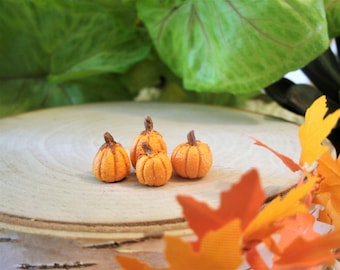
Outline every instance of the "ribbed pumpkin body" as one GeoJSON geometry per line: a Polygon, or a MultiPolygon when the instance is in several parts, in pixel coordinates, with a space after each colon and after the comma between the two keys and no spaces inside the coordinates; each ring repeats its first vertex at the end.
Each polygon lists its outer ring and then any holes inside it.
{"type": "Polygon", "coordinates": [[[174,149],[171,156],[171,160],[172,166],[175,172],[180,176],[184,178],[194,179],[201,178],[207,174],[211,167],[213,159],[211,150],[207,144],[196,140],[194,143],[189,142],[180,144],[174,149]]]}
{"type": "Polygon", "coordinates": [[[105,132],[104,139],[107,135],[106,142],[101,147],[98,151],[93,161],[93,172],[96,178],[102,181],[107,182],[114,182],[122,180],[128,176],[130,172],[130,160],[128,154],[123,146],[113,140],[112,136],[105,132]],[[112,139],[111,142],[109,135],[112,139]]]}
{"type": "Polygon", "coordinates": [[[130,155],[131,163],[134,168],[136,168],[136,163],[139,157],[144,154],[143,148],[142,147],[142,143],[145,142],[156,152],[160,152],[161,151],[167,154],[167,147],[165,142],[161,134],[153,129],[153,123],[150,117],[146,115],[144,123],[145,126],[145,130],[135,137],[135,138],[130,148],[130,155]]]}
{"type": "Polygon", "coordinates": [[[168,182],[171,177],[172,173],[172,169],[171,162],[167,155],[163,152],[154,153],[154,152],[152,153],[145,154],[138,159],[136,166],[136,174],[138,181],[142,184],[150,186],[160,186],[164,185],[168,182]]]}

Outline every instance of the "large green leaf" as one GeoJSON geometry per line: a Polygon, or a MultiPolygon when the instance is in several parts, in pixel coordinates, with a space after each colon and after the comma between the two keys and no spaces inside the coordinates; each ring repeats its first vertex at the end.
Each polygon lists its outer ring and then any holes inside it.
{"type": "Polygon", "coordinates": [[[255,1],[242,1],[166,0],[141,0],[136,3],[139,16],[145,24],[162,59],[178,76],[182,77],[186,88],[199,91],[222,92],[229,92],[238,94],[257,91],[278,79],[289,71],[302,67],[321,53],[328,47],[327,25],[322,0],[299,0],[285,1],[277,0],[255,1]]]}
{"type": "MultiPolygon", "coordinates": [[[[220,93],[204,92],[190,91],[184,88],[181,79],[174,75],[172,71],[160,60],[155,52],[152,52],[147,59],[137,64],[127,72],[122,75],[121,79],[125,87],[129,89],[129,92],[136,96],[137,96],[141,89],[146,87],[155,86],[160,90],[160,94],[157,100],[159,101],[172,102],[191,102],[207,104],[237,106],[241,105],[245,100],[250,98],[253,95],[247,94],[240,94],[236,95],[226,92],[220,93]]],[[[150,99],[154,100],[151,96],[150,99]]]]}
{"type": "Polygon", "coordinates": [[[0,116],[47,106],[70,104],[88,101],[97,101],[105,97],[110,100],[125,99],[131,96],[115,76],[125,72],[148,55],[152,44],[144,29],[136,24],[137,17],[134,3],[128,3],[121,0],[100,0],[96,1],[88,0],[77,1],[65,0],[0,0],[0,107],[0,116]]]}
{"type": "Polygon", "coordinates": [[[102,75],[93,76],[79,80],[75,80],[57,84],[50,84],[47,80],[41,79],[27,79],[5,80],[0,80],[0,117],[6,116],[36,109],[55,106],[75,104],[89,102],[128,100],[134,98],[121,82],[119,75],[111,74],[100,74],[102,75]]]}
{"type": "Polygon", "coordinates": [[[328,30],[330,38],[332,38],[340,36],[340,0],[325,0],[325,7],[327,18],[328,26],[328,30]]]}
{"type": "Polygon", "coordinates": [[[0,77],[5,77],[17,78],[21,76],[48,76],[52,82],[56,82],[85,77],[96,74],[110,72],[124,72],[135,63],[146,57],[150,48],[150,42],[143,37],[146,35],[139,35],[138,29],[134,24],[136,16],[133,6],[120,3],[120,1],[101,1],[95,2],[86,0],[80,1],[58,0],[18,0],[14,1],[6,0],[0,0],[0,77]]]}

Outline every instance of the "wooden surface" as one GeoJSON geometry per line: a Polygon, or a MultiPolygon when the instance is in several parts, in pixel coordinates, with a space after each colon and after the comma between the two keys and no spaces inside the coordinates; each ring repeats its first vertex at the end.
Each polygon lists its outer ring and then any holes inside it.
{"type": "Polygon", "coordinates": [[[137,238],[133,240],[123,241],[110,240],[106,241],[100,240],[81,240],[42,235],[25,233],[14,231],[0,230],[0,270],[10,270],[27,269],[31,270],[48,269],[63,269],[110,270],[121,269],[114,257],[118,254],[126,256],[132,256],[150,264],[155,267],[164,267],[166,263],[163,256],[164,242],[162,238],[156,237],[151,237],[137,238]]]}
{"type": "Polygon", "coordinates": [[[23,114],[0,119],[0,178],[0,228],[10,232],[19,232],[67,238],[88,239],[138,239],[150,234],[168,233],[185,234],[189,232],[183,219],[180,207],[176,200],[176,194],[189,194],[214,206],[218,205],[220,192],[230,187],[244,172],[253,167],[258,168],[262,179],[262,183],[269,196],[287,188],[296,182],[297,176],[289,171],[279,160],[266,150],[253,144],[249,136],[254,137],[298,161],[299,148],[296,125],[265,116],[219,107],[183,104],[157,103],[126,103],[91,104],[57,108],[23,114]],[[209,144],[214,156],[212,169],[204,179],[189,181],[174,176],[166,186],[156,188],[143,186],[137,182],[133,169],[126,180],[112,184],[103,183],[95,179],[91,171],[92,161],[97,150],[103,143],[103,134],[107,131],[128,150],[133,138],[143,130],[143,121],[146,114],[150,115],[154,122],[154,128],[162,134],[168,146],[169,155],[176,145],[186,141],[186,135],[191,129],[195,130],[196,138],[209,144]]]}

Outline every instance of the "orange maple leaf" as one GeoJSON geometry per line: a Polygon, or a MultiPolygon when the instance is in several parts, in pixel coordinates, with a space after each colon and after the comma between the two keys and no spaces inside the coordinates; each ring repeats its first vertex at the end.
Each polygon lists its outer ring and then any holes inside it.
{"type": "Polygon", "coordinates": [[[273,153],[275,155],[293,172],[301,171],[302,170],[301,166],[289,157],[282,154],[273,149],[262,142],[252,137],[251,137],[256,145],[261,146],[267,149],[273,153]]]}
{"type": "Polygon", "coordinates": [[[289,191],[284,198],[277,197],[268,204],[266,206],[252,221],[249,225],[244,232],[244,242],[251,242],[255,239],[263,239],[267,237],[274,232],[279,228],[279,223],[276,223],[288,217],[298,213],[303,213],[308,211],[307,207],[302,201],[305,197],[315,185],[315,180],[316,179],[312,178],[304,184],[300,186],[289,191]]]}
{"type": "Polygon", "coordinates": [[[307,240],[311,240],[321,235],[314,231],[315,218],[312,214],[308,213],[300,213],[289,217],[285,219],[280,223],[281,227],[276,233],[280,235],[280,239],[278,243],[279,249],[283,250],[291,244],[297,237],[301,237],[307,240]]]}
{"type": "Polygon", "coordinates": [[[193,269],[197,270],[220,269],[237,269],[241,264],[243,260],[241,252],[241,237],[240,220],[237,219],[225,224],[217,230],[208,232],[202,239],[200,247],[198,251],[194,251],[190,242],[187,242],[180,238],[175,236],[165,236],[165,241],[166,245],[165,254],[169,267],[165,268],[153,268],[146,264],[141,262],[137,259],[118,255],[116,258],[119,263],[123,268],[123,270],[174,270],[193,269]]]}
{"type": "Polygon", "coordinates": [[[279,237],[279,242],[272,241],[266,243],[270,250],[274,250],[275,252],[273,263],[270,267],[270,269],[285,269],[306,270],[319,269],[318,266],[323,265],[330,265],[334,264],[334,258],[339,257],[340,253],[334,252],[334,250],[340,246],[339,242],[340,230],[331,233],[331,236],[327,235],[321,235],[313,230],[317,219],[310,213],[300,213],[284,219],[278,224],[282,227],[274,233],[279,237]],[[302,256],[299,254],[305,254],[302,256]],[[313,255],[308,254],[309,252],[313,255]]]}
{"type": "MultiPolygon", "coordinates": [[[[319,220],[332,224],[339,228],[340,228],[340,157],[336,160],[333,159],[330,154],[327,147],[322,145],[322,142],[327,136],[336,123],[340,115],[340,109],[324,118],[327,111],[326,101],[325,97],[321,97],[313,103],[311,107],[307,111],[305,124],[299,128],[299,136],[301,147],[301,151],[300,164],[306,163],[310,166],[313,162],[318,161],[317,174],[320,178],[317,182],[315,189],[310,193],[310,202],[311,202],[323,205],[325,208],[320,214],[319,220]]],[[[288,168],[294,172],[300,169],[303,173],[308,174],[303,168],[288,157],[278,152],[261,142],[253,138],[256,144],[266,148],[279,158],[288,168]]]]}
{"type": "Polygon", "coordinates": [[[322,145],[322,141],[328,136],[333,128],[336,124],[340,116],[340,109],[330,114],[325,117],[328,109],[326,103],[326,96],[321,96],[307,109],[305,117],[305,123],[299,127],[299,137],[301,148],[300,165],[306,165],[311,166],[313,162],[317,161],[323,153],[327,151],[327,147],[322,145]]]}
{"type": "Polygon", "coordinates": [[[337,159],[333,159],[333,158],[329,152],[327,151],[320,157],[319,161],[319,165],[317,169],[318,173],[322,176],[323,180],[321,181],[327,183],[327,185],[332,185],[330,186],[336,185],[340,185],[340,155],[337,159]]]}
{"type": "Polygon", "coordinates": [[[307,212],[308,208],[303,202],[304,197],[308,194],[315,184],[315,180],[311,179],[304,184],[288,192],[284,198],[278,197],[269,203],[260,211],[262,205],[265,197],[264,192],[261,187],[258,172],[254,169],[243,175],[239,182],[233,185],[230,190],[221,193],[221,202],[218,209],[211,209],[207,204],[197,201],[189,196],[178,196],[178,199],[182,206],[184,214],[190,226],[198,236],[198,240],[193,243],[194,249],[198,250],[201,244],[201,240],[204,235],[210,231],[216,230],[226,223],[236,218],[241,220],[241,228],[243,232],[243,236],[240,240],[243,244],[243,250],[246,254],[249,263],[255,262],[258,266],[262,263],[258,257],[259,255],[254,250],[257,244],[263,241],[269,241],[268,238],[276,231],[280,228],[279,222],[285,218],[298,213],[307,212]]]}
{"type": "Polygon", "coordinates": [[[213,209],[203,202],[199,202],[190,196],[182,195],[177,196],[178,201],[182,206],[184,215],[189,225],[198,237],[198,241],[193,244],[196,251],[200,245],[200,239],[209,231],[217,229],[236,218],[241,219],[241,229],[243,230],[252,220],[257,214],[265,199],[265,193],[261,186],[259,176],[257,170],[253,169],[243,175],[238,183],[236,183],[228,190],[220,193],[220,205],[218,209],[213,209]]]}
{"type": "Polygon", "coordinates": [[[319,217],[318,220],[332,225],[335,226],[336,229],[340,229],[340,215],[339,210],[335,208],[330,199],[330,193],[323,193],[316,196],[315,202],[319,203],[324,206],[324,210],[320,211],[319,217]]]}
{"type": "MultiPolygon", "coordinates": [[[[139,261],[138,259],[131,257],[124,256],[120,255],[116,255],[115,257],[118,262],[122,268],[120,269],[125,270],[155,270],[157,269],[149,266],[149,265],[139,261]]],[[[159,268],[156,270],[166,270],[166,268],[159,268]]]]}
{"type": "Polygon", "coordinates": [[[241,237],[240,220],[234,218],[234,220],[213,231],[209,231],[202,239],[200,247],[198,251],[193,250],[191,243],[183,241],[182,239],[172,236],[166,236],[166,248],[165,252],[167,260],[170,266],[169,270],[195,269],[199,270],[216,269],[237,269],[241,264],[243,260],[241,252],[241,237]]]}
{"type": "Polygon", "coordinates": [[[313,203],[320,204],[324,206],[324,210],[320,212],[319,220],[330,224],[335,225],[336,228],[340,228],[340,156],[335,160],[327,150],[320,158],[319,164],[317,171],[320,177],[319,185],[314,194],[313,203]]]}
{"type": "Polygon", "coordinates": [[[301,166],[306,165],[310,166],[322,156],[328,149],[326,146],[322,145],[323,140],[328,136],[340,117],[340,109],[325,117],[328,109],[326,105],[326,100],[325,96],[321,96],[307,110],[305,118],[305,123],[299,127],[299,139],[301,148],[300,165],[298,164],[290,158],[278,152],[255,138],[251,137],[254,140],[255,144],[266,148],[279,158],[291,171],[295,172],[301,170],[301,166]]]}
{"type": "Polygon", "coordinates": [[[340,229],[329,233],[325,235],[317,237],[307,240],[302,237],[298,237],[291,242],[282,252],[279,259],[275,260],[273,269],[306,269],[309,267],[325,264],[323,265],[330,265],[334,264],[334,258],[340,257],[340,252],[335,250],[340,246],[340,229]]]}
{"type": "MultiPolygon", "coordinates": [[[[189,224],[198,235],[198,241],[193,244],[175,236],[165,236],[165,254],[169,267],[160,269],[165,270],[198,269],[237,269],[245,257],[253,269],[266,269],[270,267],[257,249],[258,244],[264,243],[270,251],[276,254],[274,265],[275,269],[287,269],[298,268],[305,269],[323,263],[331,263],[337,254],[331,251],[339,245],[340,231],[335,232],[324,236],[320,236],[313,232],[312,225],[314,219],[310,215],[306,206],[303,202],[303,197],[315,186],[316,177],[309,175],[307,182],[288,192],[284,198],[276,198],[261,209],[261,203],[264,199],[264,192],[261,188],[257,171],[254,169],[244,174],[239,183],[233,185],[230,190],[221,193],[221,203],[218,209],[212,209],[206,204],[199,202],[188,196],[179,196],[182,205],[189,224]],[[281,241],[276,244],[274,239],[276,234],[281,235],[281,241]],[[238,202],[243,206],[229,204],[238,202]],[[303,253],[310,251],[314,256],[303,253]],[[304,254],[303,256],[297,256],[293,253],[304,254]],[[242,203],[244,199],[248,203],[242,203]],[[254,200],[256,207],[252,204],[254,200]],[[318,245],[316,249],[313,245],[318,245]]],[[[117,260],[125,270],[161,270],[158,268],[154,268],[133,258],[118,256],[117,260]]]]}
{"type": "Polygon", "coordinates": [[[328,185],[325,183],[321,182],[319,188],[315,193],[313,201],[314,203],[323,205],[325,209],[321,211],[321,214],[319,220],[333,225],[337,228],[340,228],[340,185],[328,185]]]}
{"type": "MultiPolygon", "coordinates": [[[[297,237],[301,237],[307,240],[313,239],[319,236],[320,234],[315,232],[314,229],[315,218],[312,214],[308,213],[300,213],[286,218],[279,223],[280,229],[275,232],[276,240],[269,238],[270,241],[267,240],[265,243],[269,249],[275,254],[273,261],[279,260],[281,254],[283,250],[291,244],[297,237]]],[[[313,269],[308,267],[308,270],[312,270],[313,269]]]]}

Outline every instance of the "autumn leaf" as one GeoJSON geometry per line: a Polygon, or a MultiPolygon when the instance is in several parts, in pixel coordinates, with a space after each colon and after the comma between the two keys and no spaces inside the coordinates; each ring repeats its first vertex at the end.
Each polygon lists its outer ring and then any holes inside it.
{"type": "Polygon", "coordinates": [[[268,241],[272,234],[283,226],[280,222],[286,218],[299,213],[306,213],[308,209],[303,200],[315,185],[315,179],[312,177],[304,184],[288,192],[284,198],[278,197],[265,206],[260,212],[260,209],[265,197],[263,189],[261,192],[259,176],[255,169],[245,174],[238,183],[234,184],[230,190],[221,193],[221,201],[218,209],[211,209],[207,204],[200,202],[189,196],[178,196],[178,199],[182,206],[184,213],[189,225],[198,236],[198,241],[194,243],[194,250],[198,250],[201,244],[202,238],[210,231],[216,230],[231,220],[237,218],[241,220],[241,228],[243,231],[243,236],[240,240],[243,244],[243,250],[246,254],[247,259],[249,263],[256,263],[257,266],[262,264],[260,256],[255,249],[257,244],[263,241],[268,241]]]}
{"type": "MultiPolygon", "coordinates": [[[[130,257],[120,255],[116,255],[116,259],[122,268],[120,269],[125,270],[155,270],[157,269],[155,268],[153,268],[148,265],[144,263],[139,261],[138,259],[130,257]]],[[[156,270],[162,270],[162,269],[165,270],[165,268],[159,268],[156,270]]]]}
{"type": "Polygon", "coordinates": [[[299,164],[298,164],[290,158],[289,157],[282,154],[271,148],[265,144],[258,140],[252,137],[251,137],[256,145],[261,146],[269,150],[270,151],[280,159],[292,172],[296,172],[302,170],[302,169],[299,164]]]}
{"type": "Polygon", "coordinates": [[[319,189],[314,196],[313,202],[321,205],[325,208],[320,212],[320,215],[319,220],[330,224],[334,225],[335,227],[340,229],[340,196],[339,198],[340,190],[340,185],[336,186],[330,186],[326,184],[321,183],[319,189]]]}
{"type": "Polygon", "coordinates": [[[293,189],[288,192],[284,198],[278,196],[263,208],[244,231],[244,242],[247,243],[247,242],[251,243],[255,239],[263,239],[267,237],[274,232],[279,228],[277,223],[285,218],[295,214],[300,213],[307,212],[307,207],[302,201],[307,194],[311,191],[315,184],[315,178],[311,177],[306,183],[293,189]]]}
{"type": "Polygon", "coordinates": [[[272,269],[309,269],[322,263],[330,264],[338,254],[331,251],[339,245],[340,237],[340,231],[332,232],[331,236],[325,235],[321,236],[314,231],[315,218],[309,213],[303,199],[314,187],[318,177],[307,174],[307,181],[288,192],[283,198],[278,197],[263,207],[262,206],[265,196],[260,186],[260,180],[257,172],[254,168],[242,176],[239,182],[233,185],[230,190],[222,192],[220,206],[216,209],[210,208],[207,204],[197,201],[189,196],[178,196],[189,225],[198,236],[198,241],[188,242],[176,236],[165,236],[165,256],[169,266],[165,268],[153,268],[144,263],[132,258],[118,256],[117,260],[125,270],[155,270],[210,269],[237,269],[246,260],[249,266],[253,269],[263,270],[272,269]],[[267,258],[258,248],[266,246],[271,255],[267,258]],[[280,235],[280,241],[275,240],[276,235],[280,235]]]}
{"type": "Polygon", "coordinates": [[[314,231],[314,224],[316,220],[312,214],[308,213],[299,213],[284,219],[280,224],[281,228],[276,232],[280,237],[278,245],[282,251],[291,244],[297,237],[301,237],[306,240],[311,240],[321,235],[314,231]]]}
{"type": "MultiPolygon", "coordinates": [[[[309,196],[311,202],[323,205],[325,209],[320,214],[319,220],[332,224],[340,228],[340,156],[337,160],[333,159],[326,146],[322,146],[322,141],[326,138],[337,121],[340,115],[340,110],[337,111],[325,117],[324,117],[327,111],[326,101],[325,97],[321,97],[313,103],[311,107],[307,111],[305,124],[300,127],[299,132],[300,143],[302,148],[300,162],[301,165],[305,163],[310,166],[312,163],[318,165],[316,171],[320,178],[317,182],[317,185],[309,196]]],[[[294,172],[300,169],[302,171],[303,169],[290,158],[280,153],[254,138],[255,144],[266,148],[279,158],[280,158],[283,163],[294,172]]],[[[308,174],[305,170],[304,173],[308,174]]]]}
{"type": "Polygon", "coordinates": [[[241,264],[243,260],[241,252],[241,237],[240,220],[237,219],[225,224],[217,230],[208,232],[202,239],[200,247],[198,251],[193,250],[193,246],[179,237],[169,235],[165,237],[165,243],[166,245],[165,254],[169,267],[165,268],[153,268],[146,264],[141,262],[137,259],[118,255],[116,258],[123,270],[174,270],[193,269],[197,270],[218,269],[237,269],[241,264]]]}
{"type": "Polygon", "coordinates": [[[328,109],[326,103],[326,96],[321,96],[307,109],[305,117],[305,123],[299,127],[299,137],[301,148],[300,165],[304,166],[306,162],[309,167],[313,164],[313,162],[317,161],[324,152],[327,151],[327,147],[322,145],[322,141],[328,136],[340,117],[340,109],[330,114],[325,117],[328,109]]]}
{"type": "Polygon", "coordinates": [[[265,199],[265,193],[261,186],[259,175],[256,169],[252,169],[243,175],[238,183],[236,183],[228,190],[220,193],[220,205],[218,209],[211,209],[206,203],[197,201],[190,196],[180,195],[177,198],[183,209],[184,215],[189,225],[198,237],[199,240],[193,244],[196,250],[199,247],[201,238],[209,231],[218,229],[225,224],[237,218],[241,220],[241,229],[243,230],[252,220],[257,214],[265,199]]]}
{"type": "Polygon", "coordinates": [[[249,269],[268,270],[269,270],[269,266],[268,266],[259,252],[256,248],[252,248],[248,250],[246,254],[246,259],[249,266],[251,266],[251,268],[246,268],[249,269]]]}
{"type": "MultiPolygon", "coordinates": [[[[273,258],[277,260],[280,256],[283,250],[288,246],[298,237],[302,237],[307,240],[312,239],[320,235],[314,231],[315,217],[309,213],[301,213],[294,215],[290,216],[277,223],[277,229],[274,234],[269,237],[262,240],[262,241],[273,254],[273,258]]],[[[268,265],[264,264],[263,254],[261,257],[256,249],[254,249],[253,254],[247,254],[247,259],[249,263],[253,266],[253,269],[266,269],[272,268],[272,262],[268,265]]],[[[260,244],[258,249],[261,248],[260,244]]]]}
{"type": "Polygon", "coordinates": [[[281,222],[282,228],[275,233],[281,236],[278,245],[281,250],[281,252],[274,257],[274,264],[273,269],[309,269],[324,264],[334,264],[334,258],[340,255],[333,252],[334,249],[340,247],[340,231],[335,231],[325,235],[321,235],[314,231],[316,219],[311,213],[302,213],[286,218],[281,222]]]}
{"type": "MultiPolygon", "coordinates": [[[[329,193],[329,199],[334,208],[339,214],[340,216],[340,185],[328,185],[325,183],[321,182],[319,189],[316,194],[316,196],[319,196],[324,193],[329,193]]],[[[327,205],[325,204],[324,204],[325,206],[327,205]]]]}
{"type": "Polygon", "coordinates": [[[317,172],[320,176],[319,186],[314,193],[314,197],[313,202],[324,206],[324,210],[321,210],[319,220],[334,225],[338,228],[340,228],[340,156],[335,160],[327,150],[321,157],[319,161],[319,165],[317,169],[317,172]]]}
{"type": "Polygon", "coordinates": [[[337,230],[322,236],[316,237],[310,240],[307,240],[302,237],[298,237],[288,246],[282,251],[280,258],[275,261],[273,269],[298,269],[300,268],[305,269],[308,267],[316,266],[324,264],[327,265],[332,265],[334,262],[334,258],[340,257],[340,253],[335,250],[340,247],[340,230],[337,230]]]}
{"type": "Polygon", "coordinates": [[[319,162],[319,165],[317,169],[318,173],[322,176],[323,180],[321,181],[327,183],[327,185],[332,185],[330,186],[336,185],[340,185],[340,156],[336,159],[335,160],[327,150],[320,158],[319,162]]]}
{"type": "Polygon", "coordinates": [[[340,109],[325,117],[328,109],[326,105],[326,96],[321,96],[308,108],[305,117],[305,123],[299,127],[299,139],[301,148],[300,165],[293,161],[292,159],[278,152],[255,138],[251,137],[255,142],[255,144],[266,148],[279,158],[291,171],[295,172],[301,170],[300,166],[304,166],[306,162],[309,167],[322,156],[321,155],[327,151],[327,147],[322,145],[323,140],[328,136],[340,117],[340,109]]]}
{"type": "MultiPolygon", "coordinates": [[[[332,225],[336,228],[339,229],[340,227],[340,214],[338,210],[334,208],[334,207],[330,200],[328,199],[329,200],[324,203],[324,210],[320,212],[320,214],[318,220],[332,225]]],[[[324,198],[322,198],[318,197],[318,201],[322,202],[327,197],[327,194],[323,194],[326,195],[324,198]]]]}
{"type": "Polygon", "coordinates": [[[197,270],[218,269],[237,269],[241,264],[243,260],[241,252],[241,237],[240,220],[235,219],[228,223],[227,223],[217,230],[209,231],[202,239],[200,247],[198,251],[195,251],[190,243],[185,241],[178,237],[172,236],[165,236],[166,245],[165,254],[170,267],[169,270],[174,270],[193,269],[197,270]]]}
{"type": "MultiPolygon", "coordinates": [[[[319,269],[319,266],[323,264],[333,264],[335,258],[340,255],[333,252],[332,251],[340,245],[337,241],[335,241],[330,237],[323,235],[315,231],[316,217],[311,213],[300,213],[289,217],[288,217],[281,221],[279,225],[281,228],[272,235],[279,241],[264,242],[271,250],[275,250],[275,255],[272,264],[271,262],[267,268],[267,265],[262,265],[262,267],[253,267],[253,269],[283,269],[306,270],[319,269]],[[305,254],[309,250],[313,251],[314,256],[298,256],[300,255],[295,256],[296,253],[301,253],[305,254]],[[318,249],[323,249],[323,251],[319,253],[318,249]],[[314,246],[317,242],[318,244],[317,248],[314,246]]],[[[258,255],[252,254],[254,258],[258,257],[256,263],[262,258],[258,255]]],[[[338,232],[333,235],[339,239],[338,232]]],[[[260,253],[257,250],[255,252],[260,253]]]]}

